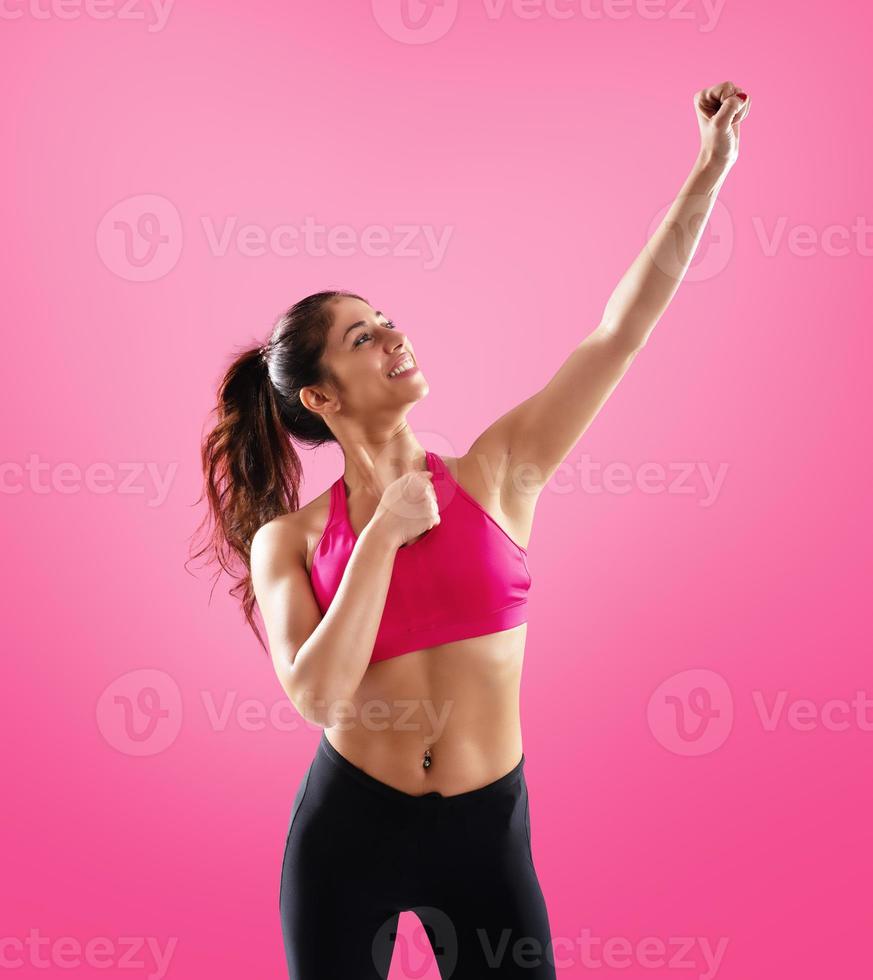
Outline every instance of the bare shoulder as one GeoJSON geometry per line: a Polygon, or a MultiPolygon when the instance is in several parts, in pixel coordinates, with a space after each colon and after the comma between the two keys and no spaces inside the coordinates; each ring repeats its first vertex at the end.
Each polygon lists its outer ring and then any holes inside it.
{"type": "Polygon", "coordinates": [[[267,567],[284,564],[289,560],[303,564],[309,574],[314,550],[324,530],[329,516],[330,500],[330,487],[298,510],[278,516],[260,527],[252,540],[251,555],[253,570],[256,562],[267,567]]]}

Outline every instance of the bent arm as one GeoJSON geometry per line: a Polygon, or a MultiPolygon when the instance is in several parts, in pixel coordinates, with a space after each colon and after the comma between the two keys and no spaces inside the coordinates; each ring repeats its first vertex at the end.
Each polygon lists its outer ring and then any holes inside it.
{"type": "Polygon", "coordinates": [[[359,535],[334,599],[322,617],[305,566],[305,557],[300,547],[289,547],[287,529],[265,525],[254,537],[251,548],[252,584],[266,627],[273,663],[284,690],[302,717],[326,728],[335,723],[336,702],[351,699],[361,682],[371,658],[388,593],[397,547],[382,533],[379,525],[371,521],[359,535]]]}

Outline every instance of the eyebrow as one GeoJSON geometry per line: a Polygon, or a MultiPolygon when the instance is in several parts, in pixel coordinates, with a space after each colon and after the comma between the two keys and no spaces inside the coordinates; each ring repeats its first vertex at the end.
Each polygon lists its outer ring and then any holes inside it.
{"type": "MultiPolygon", "coordinates": [[[[343,334],[342,341],[340,342],[344,343],[347,335],[353,330],[367,325],[366,321],[361,320],[347,327],[343,334]]],[[[375,311],[375,315],[378,317],[383,315],[381,311],[375,311]]]]}

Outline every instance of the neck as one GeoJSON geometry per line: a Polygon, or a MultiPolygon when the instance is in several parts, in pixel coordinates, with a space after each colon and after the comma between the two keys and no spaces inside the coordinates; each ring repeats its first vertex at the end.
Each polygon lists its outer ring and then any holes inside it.
{"type": "Polygon", "coordinates": [[[406,427],[400,432],[381,439],[368,438],[339,440],[345,459],[343,478],[349,490],[349,494],[365,492],[379,498],[387,485],[408,472],[427,470],[425,451],[411,430],[406,427]]]}

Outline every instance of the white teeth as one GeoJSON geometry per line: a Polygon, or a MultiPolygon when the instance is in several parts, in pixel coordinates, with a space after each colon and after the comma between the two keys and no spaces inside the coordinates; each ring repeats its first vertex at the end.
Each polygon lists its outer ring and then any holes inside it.
{"type": "Polygon", "coordinates": [[[389,377],[394,377],[410,369],[413,365],[412,359],[407,357],[401,364],[401,365],[389,372],[389,377]]]}

